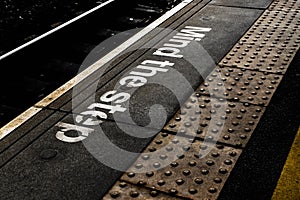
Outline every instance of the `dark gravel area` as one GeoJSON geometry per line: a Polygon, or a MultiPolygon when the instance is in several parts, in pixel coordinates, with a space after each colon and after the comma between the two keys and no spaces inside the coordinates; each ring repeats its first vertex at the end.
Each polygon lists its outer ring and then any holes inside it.
{"type": "Polygon", "coordinates": [[[61,24],[106,1],[107,0],[37,0],[2,0],[0,3],[0,55],[12,49],[57,26],[61,24]]]}

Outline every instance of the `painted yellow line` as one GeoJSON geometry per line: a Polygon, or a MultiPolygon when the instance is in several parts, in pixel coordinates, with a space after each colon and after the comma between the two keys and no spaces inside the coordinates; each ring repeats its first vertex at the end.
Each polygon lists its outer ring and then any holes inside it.
{"type": "Polygon", "coordinates": [[[288,157],[284,166],[280,177],[274,192],[273,195],[272,200],[300,200],[300,126],[296,136],[293,144],[289,153],[288,157]]]}

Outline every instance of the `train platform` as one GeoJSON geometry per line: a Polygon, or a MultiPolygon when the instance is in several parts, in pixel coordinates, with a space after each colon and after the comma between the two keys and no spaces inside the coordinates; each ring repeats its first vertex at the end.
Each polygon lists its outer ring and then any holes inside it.
{"type": "Polygon", "coordinates": [[[300,171],[298,167],[300,163],[299,95],[300,87],[300,0],[184,0],[145,28],[130,30],[116,35],[98,45],[83,62],[83,66],[75,77],[34,105],[0,129],[0,157],[1,199],[172,199],[228,199],[232,200],[249,199],[300,199],[300,171]],[[133,33],[131,37],[119,46],[114,46],[115,42],[133,33]],[[88,66],[99,54],[103,56],[88,66]]]}

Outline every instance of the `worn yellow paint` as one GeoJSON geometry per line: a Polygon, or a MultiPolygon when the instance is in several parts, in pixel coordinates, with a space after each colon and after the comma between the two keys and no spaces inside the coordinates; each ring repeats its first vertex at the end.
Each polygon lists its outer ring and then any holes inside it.
{"type": "Polygon", "coordinates": [[[295,138],[294,142],[292,146],[285,164],[275,190],[273,194],[272,200],[300,200],[300,126],[299,129],[295,138]]]}

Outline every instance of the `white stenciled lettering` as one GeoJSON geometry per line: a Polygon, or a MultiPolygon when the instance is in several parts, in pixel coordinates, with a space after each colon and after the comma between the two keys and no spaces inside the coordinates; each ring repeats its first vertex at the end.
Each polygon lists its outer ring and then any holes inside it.
{"type": "Polygon", "coordinates": [[[172,63],[168,61],[162,61],[150,60],[146,60],[142,62],[143,65],[147,65],[149,64],[154,65],[158,65],[159,67],[174,66],[175,63],[172,63]]]}
{"type": "Polygon", "coordinates": [[[197,38],[203,38],[205,37],[205,33],[204,35],[203,32],[207,32],[211,31],[211,28],[206,28],[190,26],[186,26],[185,28],[180,31],[181,32],[176,34],[177,36],[181,36],[197,38]]]}
{"type": "Polygon", "coordinates": [[[101,101],[105,102],[109,103],[107,102],[121,103],[125,102],[130,99],[130,94],[122,92],[118,94],[116,90],[111,90],[113,91],[109,91],[102,95],[100,98],[101,101]]]}
{"type": "Polygon", "coordinates": [[[170,57],[177,58],[181,58],[184,56],[179,54],[180,53],[180,49],[175,48],[171,47],[162,47],[160,48],[153,53],[153,55],[161,56],[170,57]]]}
{"type": "Polygon", "coordinates": [[[123,78],[118,82],[122,85],[126,85],[128,87],[140,87],[146,84],[147,83],[147,79],[143,77],[137,76],[127,76],[123,78]],[[127,81],[130,80],[129,82],[127,81]]]}
{"type": "Polygon", "coordinates": [[[75,117],[75,121],[84,125],[90,126],[97,125],[100,123],[102,123],[102,121],[97,118],[106,119],[107,119],[107,115],[104,112],[100,111],[93,110],[89,110],[87,111],[81,112],[80,115],[76,115],[75,117]],[[84,121],[84,117],[87,116],[89,117],[84,121]]]}
{"type": "Polygon", "coordinates": [[[163,45],[165,46],[178,48],[182,48],[187,46],[191,41],[183,40],[173,39],[171,39],[168,41],[173,43],[167,43],[163,45]]]}
{"type": "Polygon", "coordinates": [[[91,132],[92,133],[94,131],[93,129],[80,126],[67,123],[59,122],[55,125],[61,129],[56,133],[56,138],[61,141],[69,143],[74,143],[79,142],[87,138],[91,132]],[[77,134],[77,136],[71,137],[72,136],[68,136],[65,134],[69,132],[76,132],[77,134]]]}
{"type": "Polygon", "coordinates": [[[211,28],[206,28],[190,26],[186,26],[185,28],[180,31],[180,32],[175,35],[178,37],[183,37],[192,38],[190,37],[194,38],[195,41],[199,41],[205,37],[205,34],[202,32],[207,32],[211,31],[211,28]]]}
{"type": "Polygon", "coordinates": [[[147,72],[138,72],[134,71],[130,72],[130,74],[140,76],[149,77],[153,76],[157,74],[157,72],[166,72],[169,70],[165,68],[153,67],[152,67],[141,65],[140,65],[136,67],[138,68],[136,69],[141,69],[147,72]]]}
{"type": "MultiPolygon", "coordinates": [[[[193,35],[195,36],[195,40],[204,38],[205,36],[205,34],[199,33],[194,33],[193,35]]],[[[188,37],[189,36],[193,36],[191,34],[187,33],[179,33],[176,35],[181,36],[187,36],[188,37]]]]}
{"type": "Polygon", "coordinates": [[[181,53],[181,48],[187,47],[190,43],[191,41],[196,40],[194,41],[199,41],[205,37],[204,33],[208,32],[212,29],[210,28],[206,28],[191,26],[185,26],[182,30],[171,38],[168,42],[163,44],[164,47],[158,48],[152,55],[161,56],[175,58],[183,58],[183,56],[181,53]]]}
{"type": "Polygon", "coordinates": [[[88,108],[89,109],[101,108],[104,109],[109,110],[109,113],[122,112],[126,111],[126,108],[121,107],[121,105],[117,104],[119,105],[110,105],[99,103],[95,103],[91,104],[88,108]]]}

